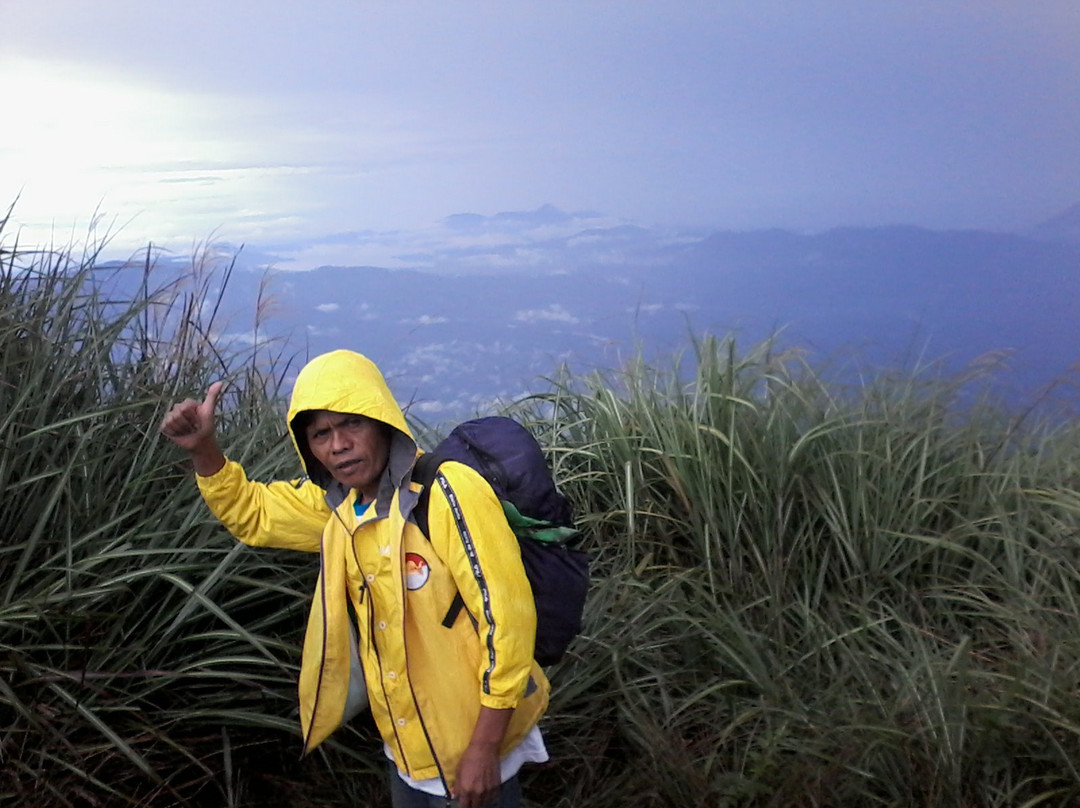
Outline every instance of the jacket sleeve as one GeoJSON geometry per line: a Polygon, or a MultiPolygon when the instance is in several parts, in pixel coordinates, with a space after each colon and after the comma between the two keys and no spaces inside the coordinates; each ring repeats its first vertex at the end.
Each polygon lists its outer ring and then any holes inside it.
{"type": "Polygon", "coordinates": [[[536,625],[536,613],[531,589],[523,567],[518,542],[507,522],[502,507],[488,483],[471,468],[454,462],[446,462],[439,468],[450,487],[444,491],[437,480],[430,495],[428,520],[433,548],[448,565],[467,609],[475,620],[481,648],[478,676],[481,705],[498,709],[515,708],[524,697],[533,662],[536,625]]]}
{"type": "Polygon", "coordinates": [[[253,546],[282,548],[319,553],[322,531],[332,512],[325,501],[323,490],[309,480],[272,482],[268,484],[249,481],[241,465],[229,460],[225,466],[213,475],[206,477],[195,475],[200,492],[211,511],[237,540],[253,546]]]}

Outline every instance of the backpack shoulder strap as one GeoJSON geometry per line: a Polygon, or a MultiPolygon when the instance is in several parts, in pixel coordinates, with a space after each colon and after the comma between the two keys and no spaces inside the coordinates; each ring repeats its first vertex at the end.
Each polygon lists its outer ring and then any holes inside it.
{"type": "Polygon", "coordinates": [[[411,479],[415,482],[419,482],[423,487],[413,511],[413,515],[416,523],[426,538],[430,539],[430,533],[428,523],[428,509],[431,487],[436,477],[441,460],[432,452],[421,454],[414,465],[411,479]]]}

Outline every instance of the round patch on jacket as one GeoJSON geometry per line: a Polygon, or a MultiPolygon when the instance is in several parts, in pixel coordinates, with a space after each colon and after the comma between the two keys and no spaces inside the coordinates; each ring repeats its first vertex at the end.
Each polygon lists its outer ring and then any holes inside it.
{"type": "Polygon", "coordinates": [[[430,569],[428,564],[424,558],[418,554],[414,553],[406,553],[405,557],[406,585],[408,590],[413,591],[420,589],[426,584],[430,576],[430,569]]]}

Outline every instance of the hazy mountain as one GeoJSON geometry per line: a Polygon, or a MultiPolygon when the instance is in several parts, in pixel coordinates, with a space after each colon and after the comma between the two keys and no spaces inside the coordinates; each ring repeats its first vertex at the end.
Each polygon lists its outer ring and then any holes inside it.
{"type": "Polygon", "coordinates": [[[1047,240],[1080,243],[1080,203],[1077,203],[1061,213],[1036,226],[1031,232],[1032,237],[1047,240]]]}
{"type": "MultiPolygon", "coordinates": [[[[1080,243],[1065,239],[973,231],[934,231],[913,227],[841,228],[818,234],[800,234],[779,230],[705,233],[664,231],[601,222],[595,214],[567,214],[547,206],[531,213],[507,213],[489,217],[463,213],[446,219],[442,237],[428,236],[422,250],[406,242],[396,256],[413,256],[417,268],[339,267],[276,274],[270,285],[277,306],[261,331],[282,336],[301,358],[340,346],[366,352],[385,369],[399,396],[433,419],[463,415],[498,396],[513,396],[537,387],[536,376],[554,373],[563,360],[579,370],[615,367],[640,344],[655,357],[689,346],[690,332],[738,333],[746,345],[782,329],[784,342],[804,346],[817,361],[842,356],[864,370],[948,355],[953,369],[991,352],[1004,351],[1011,357],[1000,384],[1017,400],[1025,400],[1080,359],[1076,322],[1080,311],[1080,243]]],[[[262,273],[242,266],[232,277],[229,304],[240,311],[254,311],[254,293],[262,273]]]]}

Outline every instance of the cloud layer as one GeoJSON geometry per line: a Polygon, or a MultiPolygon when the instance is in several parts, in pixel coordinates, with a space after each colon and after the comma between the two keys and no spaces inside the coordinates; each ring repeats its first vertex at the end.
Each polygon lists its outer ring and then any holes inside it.
{"type": "MultiPolygon", "coordinates": [[[[90,218],[97,207],[126,226],[118,237],[130,243],[190,244],[215,232],[233,243],[312,242],[329,234],[370,233],[365,249],[376,251],[385,234],[441,226],[474,246],[516,223],[444,216],[454,212],[534,209],[545,202],[646,224],[823,229],[840,223],[1010,227],[1034,223],[1073,202],[1079,180],[1080,17],[1072,0],[1036,3],[854,3],[838,0],[810,4],[683,2],[510,4],[490,2],[312,3],[144,3],[131,0],[5,4],[2,21],[11,32],[0,60],[0,87],[19,112],[19,125],[0,151],[0,197],[24,193],[16,216],[33,238],[90,218]]],[[[314,263],[356,263],[356,244],[326,241],[314,263]]],[[[530,256],[486,253],[493,266],[525,263],[530,256]]]]}

